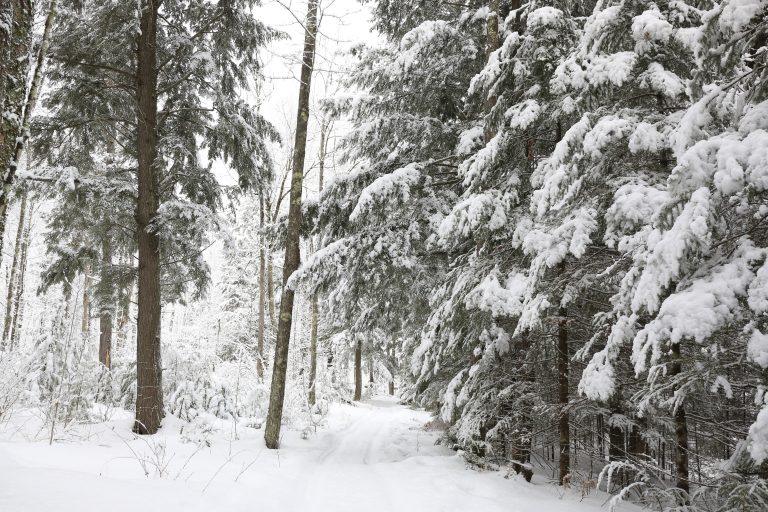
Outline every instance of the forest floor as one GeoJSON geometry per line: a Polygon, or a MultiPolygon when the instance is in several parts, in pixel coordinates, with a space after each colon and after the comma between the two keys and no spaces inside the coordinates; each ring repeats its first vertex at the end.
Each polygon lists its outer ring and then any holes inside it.
{"type": "Polygon", "coordinates": [[[110,419],[102,423],[75,426],[55,435],[52,443],[33,410],[18,414],[0,428],[0,512],[113,512],[196,511],[365,512],[472,512],[578,512],[605,509],[606,494],[598,493],[581,500],[581,494],[575,489],[563,493],[541,476],[535,476],[532,485],[502,472],[485,472],[472,469],[452,450],[434,444],[440,433],[426,431],[423,426],[431,419],[428,413],[407,408],[388,398],[376,398],[356,406],[335,404],[316,430],[303,439],[301,431],[285,430],[280,451],[265,450],[262,430],[240,426],[235,434],[232,423],[218,422],[213,432],[190,428],[176,418],[167,418],[159,435],[141,439],[130,433],[131,416],[123,411],[113,411],[110,419]]]}

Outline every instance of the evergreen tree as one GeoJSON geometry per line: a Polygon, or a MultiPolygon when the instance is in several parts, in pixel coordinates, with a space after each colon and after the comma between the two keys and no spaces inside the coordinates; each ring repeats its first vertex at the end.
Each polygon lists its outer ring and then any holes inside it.
{"type": "Polygon", "coordinates": [[[250,9],[255,1],[211,2],[193,0],[173,3],[143,2],[138,11],[122,2],[75,2],[64,6],[54,41],[54,90],[48,103],[51,112],[45,128],[60,147],[75,146],[119,156],[122,171],[134,176],[137,193],[136,233],[139,256],[139,295],[137,432],[155,432],[162,417],[159,323],[163,287],[178,295],[191,283],[200,288],[208,281],[208,269],[199,252],[206,247],[210,229],[218,226],[223,190],[214,177],[210,163],[200,160],[200,150],[207,149],[209,161],[225,159],[239,175],[241,187],[257,186],[270,172],[264,141],[277,137],[273,129],[240,94],[253,87],[260,71],[257,51],[277,34],[253,18],[250,9]],[[160,276],[163,268],[175,278],[164,282],[160,276]],[[188,280],[178,271],[185,268],[191,272],[188,280]]]}

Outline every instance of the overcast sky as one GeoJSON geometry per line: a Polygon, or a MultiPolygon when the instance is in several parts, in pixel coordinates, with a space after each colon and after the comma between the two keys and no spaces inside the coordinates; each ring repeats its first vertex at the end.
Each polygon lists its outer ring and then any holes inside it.
{"type": "MultiPolygon", "coordinates": [[[[259,97],[261,112],[281,133],[286,143],[282,148],[275,148],[274,155],[279,172],[284,168],[293,139],[293,130],[295,126],[302,52],[304,39],[304,20],[306,16],[307,0],[264,0],[264,5],[256,10],[256,16],[266,24],[285,33],[287,38],[273,43],[263,53],[265,81],[259,97]]],[[[312,108],[322,99],[333,95],[342,77],[342,70],[347,59],[347,51],[352,45],[362,41],[373,42],[377,37],[370,32],[370,16],[368,6],[362,5],[356,0],[320,0],[321,16],[315,70],[312,86],[312,108]]],[[[305,196],[314,198],[317,194],[317,174],[316,167],[319,142],[318,126],[314,121],[315,108],[310,126],[306,168],[307,172],[305,196]]],[[[343,125],[338,123],[335,138],[343,135],[343,125]]],[[[234,176],[230,174],[229,179],[222,175],[223,181],[234,183],[234,176]]],[[[326,178],[330,178],[334,166],[329,164],[326,178]]]]}
{"type": "MultiPolygon", "coordinates": [[[[256,10],[255,15],[266,24],[285,33],[287,37],[272,44],[263,52],[265,81],[259,97],[261,113],[279,130],[284,140],[291,142],[273,149],[278,174],[284,170],[292,142],[295,125],[304,34],[303,22],[306,16],[307,0],[263,0],[263,6],[256,10]]],[[[338,87],[343,66],[348,60],[346,53],[351,46],[362,41],[369,43],[375,42],[378,36],[370,32],[370,12],[367,5],[361,5],[358,0],[320,0],[321,14],[315,72],[313,76],[312,91],[313,106],[320,100],[332,94],[338,87]]],[[[316,199],[318,195],[318,174],[316,165],[319,145],[318,127],[311,112],[308,141],[304,199],[316,199]]],[[[217,243],[205,252],[206,259],[211,263],[214,283],[219,280],[222,244],[217,243]]],[[[233,185],[237,183],[236,176],[220,161],[213,165],[219,180],[224,184],[233,185]]],[[[335,172],[332,159],[328,159],[326,170],[326,184],[335,172]]],[[[343,135],[344,125],[338,122],[334,136],[338,138],[343,135]]]]}

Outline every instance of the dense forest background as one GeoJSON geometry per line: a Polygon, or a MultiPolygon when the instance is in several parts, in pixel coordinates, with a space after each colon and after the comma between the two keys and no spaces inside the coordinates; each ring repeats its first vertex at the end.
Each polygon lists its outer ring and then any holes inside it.
{"type": "Polygon", "coordinates": [[[561,486],[598,486],[615,497],[663,510],[766,510],[768,504],[768,2],[761,0],[646,1],[386,0],[341,3],[317,0],[277,9],[296,17],[302,42],[289,65],[299,98],[288,110],[270,56],[287,31],[263,21],[266,11],[257,0],[4,0],[0,9],[0,228],[2,232],[0,423],[21,409],[38,409],[51,439],[74,423],[104,421],[113,409],[132,411],[137,435],[155,434],[169,415],[195,425],[210,415],[265,427],[266,447],[278,448],[282,427],[303,430],[327,413],[328,404],[385,392],[435,413],[434,427],[446,430],[442,440],[481,468],[509,467],[527,481],[540,474],[561,486]],[[343,35],[359,22],[338,24],[345,16],[373,23],[364,43],[351,44],[343,35]]]}

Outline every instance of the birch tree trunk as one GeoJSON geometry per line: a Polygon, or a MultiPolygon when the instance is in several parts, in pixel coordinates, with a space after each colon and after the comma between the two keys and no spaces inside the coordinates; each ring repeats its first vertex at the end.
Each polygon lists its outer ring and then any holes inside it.
{"type": "Polygon", "coordinates": [[[12,262],[6,298],[6,308],[4,320],[4,325],[2,341],[4,346],[8,345],[10,341],[10,333],[12,325],[12,316],[14,299],[14,295],[21,258],[22,243],[27,209],[27,201],[28,193],[26,188],[22,193],[17,231],[15,239],[14,254],[12,262]]]}
{"type": "Polygon", "coordinates": [[[157,213],[159,205],[157,193],[156,161],[157,155],[157,96],[156,41],[159,0],[140,0],[140,32],[137,39],[137,76],[138,136],[137,140],[138,170],[138,201],[136,213],[138,248],[138,314],[137,337],[137,386],[135,432],[141,434],[154,434],[159,429],[164,413],[163,406],[160,331],[161,324],[159,235],[148,230],[157,213]]]}
{"type": "Polygon", "coordinates": [[[279,448],[289,348],[291,333],[294,292],[288,285],[288,279],[300,265],[300,236],[302,216],[301,208],[306,147],[309,116],[309,106],[312,74],[314,65],[317,26],[318,0],[309,0],[305,29],[305,36],[298,106],[297,123],[290,197],[289,215],[283,276],[283,283],[275,351],[269,407],[265,430],[266,446],[271,449],[279,448]]]}
{"type": "Polygon", "coordinates": [[[29,61],[29,53],[32,42],[32,27],[34,15],[33,0],[3,0],[0,7],[0,15],[9,30],[0,31],[0,79],[2,85],[0,91],[0,170],[2,174],[2,187],[0,187],[0,245],[5,233],[7,210],[11,197],[11,187],[14,177],[11,173],[12,164],[15,173],[14,153],[23,123],[24,109],[29,61]]]}
{"type": "MultiPolygon", "coordinates": [[[[26,93],[26,73],[28,65],[28,53],[31,42],[31,27],[34,16],[34,6],[32,0],[16,0],[22,15],[26,15],[20,23],[25,26],[20,28],[19,43],[11,43],[18,46],[16,70],[18,83],[16,87],[22,89],[15,92],[13,96],[17,96],[18,106],[16,110],[19,120],[14,137],[10,139],[11,132],[6,130],[4,124],[0,131],[0,147],[9,146],[4,149],[0,148],[0,164],[4,172],[2,189],[0,189],[0,241],[4,235],[6,214],[19,163],[21,159],[26,144],[30,136],[30,122],[38,100],[43,80],[43,73],[46,57],[50,44],[51,32],[57,9],[57,0],[50,0],[47,16],[29,91],[25,101],[21,101],[26,93]],[[4,152],[9,150],[10,160],[6,160],[4,152]]],[[[14,30],[14,41],[17,36],[14,30]]],[[[0,255],[2,248],[0,244],[0,255]]]]}
{"type": "Polygon", "coordinates": [[[32,208],[31,204],[28,210],[26,226],[24,232],[21,251],[21,259],[18,278],[16,288],[14,304],[13,323],[10,335],[10,351],[19,343],[25,303],[24,302],[25,279],[28,257],[28,251],[31,238],[32,208]]]}

